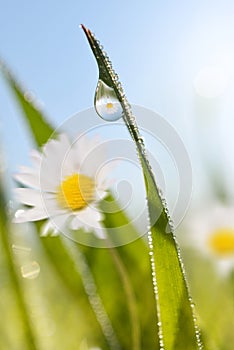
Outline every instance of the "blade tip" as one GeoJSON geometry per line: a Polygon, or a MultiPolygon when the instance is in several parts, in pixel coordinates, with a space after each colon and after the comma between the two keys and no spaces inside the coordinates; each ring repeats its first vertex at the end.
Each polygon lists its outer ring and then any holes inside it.
{"type": "Polygon", "coordinates": [[[90,35],[90,33],[91,33],[89,29],[87,28],[82,24],[80,24],[79,27],[84,31],[86,35],[90,35]]]}

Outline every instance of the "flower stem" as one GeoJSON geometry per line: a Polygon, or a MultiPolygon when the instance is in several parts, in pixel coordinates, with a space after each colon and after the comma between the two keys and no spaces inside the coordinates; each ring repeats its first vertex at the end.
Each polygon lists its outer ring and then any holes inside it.
{"type": "Polygon", "coordinates": [[[135,297],[133,289],[126,269],[116,248],[109,248],[108,250],[110,253],[113,259],[113,261],[119,273],[121,280],[122,280],[124,289],[126,294],[129,312],[131,322],[132,330],[132,343],[133,345],[132,349],[135,350],[140,350],[140,329],[138,315],[137,310],[137,306],[135,297]]]}
{"type": "Polygon", "coordinates": [[[79,248],[79,246],[64,236],[61,236],[62,243],[64,244],[64,247],[74,262],[75,268],[80,276],[82,280],[83,285],[91,306],[98,322],[107,341],[111,349],[116,350],[120,350],[120,345],[111,323],[101,299],[97,291],[97,287],[91,270],[86,260],[85,256],[79,248]]]}

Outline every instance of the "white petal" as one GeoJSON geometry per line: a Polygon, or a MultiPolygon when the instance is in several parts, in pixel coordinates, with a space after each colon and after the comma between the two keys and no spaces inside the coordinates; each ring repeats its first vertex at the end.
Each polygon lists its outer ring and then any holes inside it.
{"type": "Polygon", "coordinates": [[[80,211],[77,211],[76,215],[74,215],[74,217],[71,222],[73,227],[79,227],[91,226],[95,226],[95,224],[103,219],[103,217],[101,213],[94,208],[94,209],[90,207],[86,207],[86,208],[80,211]]]}
{"type": "Polygon", "coordinates": [[[40,180],[41,178],[41,186],[43,190],[51,191],[55,191],[55,188],[59,185],[62,180],[62,172],[63,162],[65,158],[66,160],[66,155],[70,148],[71,147],[67,136],[62,134],[60,135],[58,140],[51,140],[43,147],[44,154],[41,165],[40,180]]]}
{"type": "MultiPolygon", "coordinates": [[[[74,173],[79,172],[83,173],[89,176],[94,173],[93,168],[96,169],[97,165],[93,164],[93,160],[90,157],[90,152],[95,155],[95,148],[98,145],[99,141],[95,139],[91,139],[85,135],[78,135],[76,139],[73,143],[69,151],[68,151],[64,160],[62,174],[70,174],[74,173]]],[[[93,157],[96,164],[97,159],[96,155],[93,157]]],[[[100,163],[98,160],[98,164],[100,163]]]]}
{"type": "Polygon", "coordinates": [[[78,135],[76,140],[73,144],[73,147],[76,151],[79,156],[79,157],[81,160],[83,156],[88,153],[93,149],[97,147],[97,146],[100,142],[98,138],[97,137],[89,138],[87,135],[83,134],[84,135],[78,135]]]}
{"type": "Polygon", "coordinates": [[[105,239],[106,237],[105,229],[102,226],[100,222],[96,221],[90,222],[92,221],[83,221],[77,214],[72,220],[70,224],[70,228],[73,230],[83,229],[86,232],[94,232],[94,233],[97,237],[101,239],[105,239]]]}
{"type": "Polygon", "coordinates": [[[49,191],[54,192],[56,188],[60,183],[61,175],[61,164],[58,159],[56,153],[52,154],[51,153],[49,157],[47,157],[43,156],[41,164],[40,172],[39,176],[41,189],[45,191],[49,191]]]}
{"type": "Polygon", "coordinates": [[[36,221],[41,220],[47,218],[47,213],[46,215],[45,211],[37,209],[38,208],[31,208],[33,209],[23,210],[17,211],[15,217],[13,220],[14,223],[21,223],[31,221],[36,221]]]}
{"type": "Polygon", "coordinates": [[[81,221],[82,221],[86,224],[94,224],[99,221],[103,220],[103,215],[96,207],[92,207],[90,206],[80,211],[78,215],[81,221]]]}
{"type": "Polygon", "coordinates": [[[231,259],[227,259],[219,260],[217,263],[217,260],[215,261],[217,265],[217,267],[221,275],[226,276],[233,270],[234,264],[234,260],[233,258],[231,259]]]}
{"type": "MultiPolygon", "coordinates": [[[[48,174],[49,173],[48,169],[45,168],[45,163],[41,163],[43,164],[43,172],[40,166],[38,166],[38,169],[35,169],[23,166],[20,167],[20,173],[15,174],[14,176],[15,180],[16,180],[24,185],[37,189],[40,189],[44,187],[42,185],[44,180],[45,184],[52,181],[53,185],[53,186],[49,188],[49,189],[53,188],[54,190],[55,186],[53,177],[48,174]]],[[[53,167],[53,164],[50,165],[53,167]]]]}
{"type": "Polygon", "coordinates": [[[61,172],[61,177],[63,178],[67,176],[71,175],[78,172],[79,164],[79,160],[77,156],[77,155],[74,154],[74,151],[71,147],[68,152],[66,154],[62,163],[61,172]]]}
{"type": "Polygon", "coordinates": [[[47,212],[49,217],[57,215],[62,215],[66,213],[69,213],[69,210],[65,209],[60,207],[56,199],[53,195],[46,193],[44,196],[43,201],[44,199],[43,205],[44,203],[44,208],[47,212]]]}
{"type": "Polygon", "coordinates": [[[43,147],[43,151],[46,157],[50,157],[52,155],[57,155],[58,153],[62,153],[64,154],[69,148],[70,147],[70,143],[67,136],[64,134],[60,134],[58,138],[59,139],[50,139],[43,147]]]}
{"type": "Polygon", "coordinates": [[[82,162],[83,158],[85,158],[87,153],[87,149],[88,139],[86,136],[78,135],[71,145],[66,154],[63,165],[63,175],[67,172],[68,175],[80,172],[80,165],[82,162]]]}
{"type": "Polygon", "coordinates": [[[42,225],[40,232],[40,236],[43,237],[50,235],[50,236],[54,237],[59,235],[59,231],[57,229],[49,219],[45,224],[42,225]]]}
{"type": "Polygon", "coordinates": [[[90,138],[85,135],[79,135],[76,141],[73,145],[73,151],[75,156],[78,157],[79,161],[79,167],[78,171],[87,175],[90,176],[95,172],[97,168],[100,164],[100,160],[101,154],[103,157],[103,152],[100,152],[100,149],[97,149],[100,142],[97,138],[90,138]]]}
{"type": "Polygon", "coordinates": [[[72,144],[72,150],[76,156],[77,157],[80,159],[82,158],[82,156],[85,152],[86,151],[85,146],[84,138],[83,136],[79,134],[75,139],[72,144]]]}
{"type": "Polygon", "coordinates": [[[70,227],[72,230],[76,230],[80,229],[84,227],[84,225],[82,221],[80,221],[78,216],[73,216],[75,217],[71,220],[70,225],[70,227]]]}
{"type": "Polygon", "coordinates": [[[87,152],[83,158],[81,163],[80,166],[80,171],[85,174],[93,178],[95,178],[101,166],[102,167],[104,163],[103,157],[101,156],[102,150],[100,149],[92,149],[89,153],[87,152]]]}
{"type": "Polygon", "coordinates": [[[20,166],[19,169],[20,173],[23,173],[36,174],[35,168],[34,170],[32,167],[23,166],[20,166]]]}
{"type": "Polygon", "coordinates": [[[106,239],[107,237],[105,228],[101,226],[103,225],[99,224],[94,228],[94,232],[97,237],[101,239],[106,239]]]}
{"type": "Polygon", "coordinates": [[[108,194],[108,192],[106,191],[100,190],[96,190],[95,196],[95,200],[96,202],[99,201],[103,200],[108,194]]]}
{"type": "Polygon", "coordinates": [[[31,172],[27,172],[19,173],[14,175],[14,179],[21,183],[22,184],[26,186],[32,187],[33,188],[38,189],[40,188],[40,184],[38,174],[35,173],[35,172],[29,171],[31,172]]]}
{"type": "Polygon", "coordinates": [[[61,181],[61,174],[60,176],[61,167],[59,167],[55,156],[54,160],[44,160],[43,158],[42,165],[40,170],[39,179],[40,187],[43,191],[47,191],[53,193],[55,193],[58,186],[60,185],[61,181]]]}
{"type": "Polygon", "coordinates": [[[64,214],[53,216],[55,217],[50,218],[50,219],[52,223],[55,227],[57,231],[63,232],[64,228],[64,226],[66,223],[71,214],[69,213],[62,213],[64,214]]]}
{"type": "Polygon", "coordinates": [[[36,206],[42,208],[43,206],[42,198],[41,196],[41,192],[33,189],[27,188],[16,188],[15,187],[14,192],[16,199],[17,200],[22,203],[27,205],[36,206]]]}
{"type": "Polygon", "coordinates": [[[36,150],[31,150],[30,153],[30,157],[34,166],[38,169],[40,168],[42,157],[41,153],[36,150]]]}
{"type": "Polygon", "coordinates": [[[69,152],[67,153],[69,153],[68,157],[69,157],[73,166],[72,172],[81,172],[81,165],[89,152],[90,148],[89,146],[90,142],[90,139],[85,135],[78,135],[76,139],[72,144],[72,146],[69,152]]]}

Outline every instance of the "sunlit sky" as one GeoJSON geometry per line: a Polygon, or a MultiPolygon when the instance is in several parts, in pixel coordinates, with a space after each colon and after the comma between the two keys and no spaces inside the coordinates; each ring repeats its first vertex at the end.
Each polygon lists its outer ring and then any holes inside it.
{"type": "MultiPolygon", "coordinates": [[[[222,175],[229,186],[233,178],[233,150],[234,108],[233,104],[234,84],[234,1],[228,1],[141,1],[75,1],[63,2],[43,0],[39,2],[10,0],[6,2],[1,1],[0,22],[0,55],[5,60],[21,82],[32,92],[43,106],[53,125],[58,126],[69,116],[92,106],[94,92],[97,81],[97,68],[95,62],[79,24],[83,23],[91,29],[101,41],[109,55],[124,87],[130,102],[152,109],[162,115],[175,127],[182,139],[189,153],[193,167],[195,193],[198,188],[209,185],[209,180],[203,173],[203,166],[211,166],[220,170],[224,166],[222,175]]],[[[27,154],[31,146],[26,129],[19,118],[19,112],[2,78],[0,84],[0,96],[1,142],[10,171],[15,171],[18,165],[27,162],[27,154]]]]}

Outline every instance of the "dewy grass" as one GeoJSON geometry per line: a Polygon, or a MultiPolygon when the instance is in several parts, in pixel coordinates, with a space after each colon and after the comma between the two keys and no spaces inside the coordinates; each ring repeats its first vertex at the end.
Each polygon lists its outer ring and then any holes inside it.
{"type": "MultiPolygon", "coordinates": [[[[177,348],[184,349],[202,349],[202,345],[197,324],[193,312],[193,304],[188,292],[188,288],[178,246],[171,226],[171,222],[165,202],[160,196],[153,172],[146,155],[145,145],[139,131],[135,118],[132,113],[131,109],[117,75],[113,69],[110,60],[91,31],[82,25],[84,31],[97,62],[99,70],[99,79],[97,90],[98,92],[100,81],[108,87],[103,90],[103,96],[99,95],[99,99],[111,96],[103,103],[107,103],[118,100],[122,108],[122,117],[135,143],[139,158],[142,168],[146,187],[150,224],[149,239],[150,257],[152,269],[152,278],[158,315],[159,339],[160,347],[167,349],[173,349],[177,348]],[[158,221],[153,220],[157,212],[158,221]]],[[[103,114],[103,119],[106,119],[103,114]]]]}

